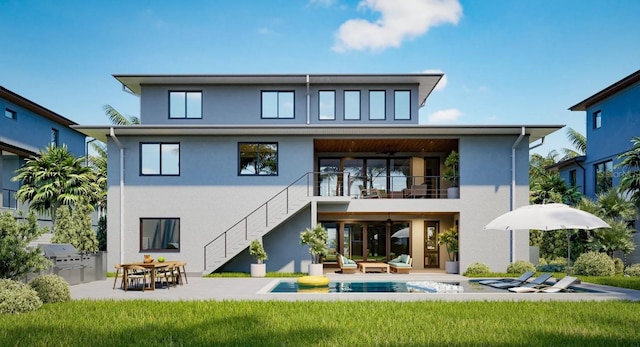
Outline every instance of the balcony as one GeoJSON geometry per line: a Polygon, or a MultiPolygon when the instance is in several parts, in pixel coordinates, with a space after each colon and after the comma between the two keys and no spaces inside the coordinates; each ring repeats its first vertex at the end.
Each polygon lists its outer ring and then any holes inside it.
{"type": "Polygon", "coordinates": [[[314,192],[314,196],[349,196],[353,198],[364,199],[446,199],[451,197],[448,191],[452,184],[439,176],[353,176],[347,172],[333,172],[331,173],[315,173],[315,178],[316,186],[314,192]]]}

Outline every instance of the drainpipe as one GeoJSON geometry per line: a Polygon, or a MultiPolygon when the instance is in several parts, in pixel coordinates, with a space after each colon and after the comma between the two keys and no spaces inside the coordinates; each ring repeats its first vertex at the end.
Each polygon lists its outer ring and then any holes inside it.
{"type": "Polygon", "coordinates": [[[309,125],[310,123],[310,76],[308,75],[306,75],[306,87],[307,91],[306,100],[306,108],[307,106],[306,113],[307,113],[306,116],[307,116],[306,120],[306,124],[309,125]]]}
{"type": "Polygon", "coordinates": [[[120,264],[124,263],[124,198],[124,148],[118,138],[116,137],[115,132],[113,126],[110,129],[110,136],[114,141],[119,149],[119,158],[120,180],[119,184],[120,188],[119,200],[120,216],[119,214],[120,236],[120,264]]]}
{"type": "MultiPolygon", "coordinates": [[[[525,127],[523,126],[520,134],[512,146],[511,165],[511,189],[510,210],[513,211],[515,203],[516,195],[516,149],[519,144],[525,136],[525,127]]],[[[515,260],[515,239],[514,230],[510,230],[510,261],[512,264],[515,260]]]]}

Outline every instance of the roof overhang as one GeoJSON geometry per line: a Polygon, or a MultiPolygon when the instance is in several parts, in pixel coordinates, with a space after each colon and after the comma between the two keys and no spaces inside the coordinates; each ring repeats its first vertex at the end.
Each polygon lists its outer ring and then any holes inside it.
{"type": "Polygon", "coordinates": [[[0,98],[3,98],[15,104],[33,112],[39,115],[49,119],[55,122],[67,126],[74,125],[78,124],[63,116],[52,111],[42,106],[7,89],[1,86],[0,87],[0,98]]]}
{"type": "Polygon", "coordinates": [[[417,73],[415,74],[255,74],[219,75],[215,74],[199,75],[113,75],[124,87],[136,95],[140,96],[142,85],[228,85],[232,84],[261,85],[306,85],[308,77],[310,85],[319,84],[331,84],[335,85],[346,84],[417,84],[419,91],[419,101],[421,106],[442,77],[443,73],[417,73]]]}
{"type": "Polygon", "coordinates": [[[640,82],[640,69],[626,77],[584,100],[569,108],[569,110],[574,111],[586,111],[589,107],[602,101],[639,82],[640,82]]]}
{"type": "Polygon", "coordinates": [[[420,125],[406,126],[395,126],[391,125],[377,126],[349,126],[285,125],[274,126],[266,125],[257,126],[229,125],[191,125],[173,126],[163,125],[95,126],[81,125],[73,128],[89,136],[105,142],[110,135],[111,128],[116,136],[310,136],[327,138],[336,137],[364,138],[374,136],[384,138],[438,137],[443,138],[448,138],[464,136],[493,136],[521,135],[523,127],[525,134],[529,136],[529,143],[535,142],[565,126],[563,125],[473,125],[447,126],[420,125]]]}
{"type": "Polygon", "coordinates": [[[575,164],[579,165],[581,163],[585,162],[586,158],[587,157],[583,155],[581,156],[577,156],[560,161],[554,164],[550,165],[544,168],[551,170],[556,169],[560,169],[564,167],[570,166],[575,164]]]}

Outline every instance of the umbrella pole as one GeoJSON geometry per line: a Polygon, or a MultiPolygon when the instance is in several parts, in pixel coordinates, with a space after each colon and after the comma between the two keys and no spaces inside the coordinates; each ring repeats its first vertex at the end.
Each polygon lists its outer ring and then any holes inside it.
{"type": "Polygon", "coordinates": [[[567,262],[566,271],[567,277],[570,273],[570,267],[569,269],[570,261],[570,230],[568,229],[566,230],[567,234],[567,242],[568,246],[567,255],[567,262]]]}

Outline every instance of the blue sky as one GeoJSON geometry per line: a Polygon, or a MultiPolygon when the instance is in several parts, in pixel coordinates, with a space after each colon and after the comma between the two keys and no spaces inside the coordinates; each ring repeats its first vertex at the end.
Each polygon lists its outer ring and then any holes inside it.
{"type": "MultiPolygon", "coordinates": [[[[110,1],[90,1],[0,0],[0,85],[36,102],[81,124],[109,124],[101,107],[108,103],[126,115],[139,115],[139,99],[124,92],[111,74],[327,73],[402,73],[442,71],[446,77],[421,110],[421,122],[427,124],[565,124],[584,133],[585,113],[567,111],[569,107],[640,68],[640,1],[550,0],[527,1],[523,0],[352,0],[166,1],[162,0],[110,1]]],[[[565,131],[561,130],[547,139],[547,143],[534,151],[545,154],[550,150],[568,147],[565,131]]]]}

